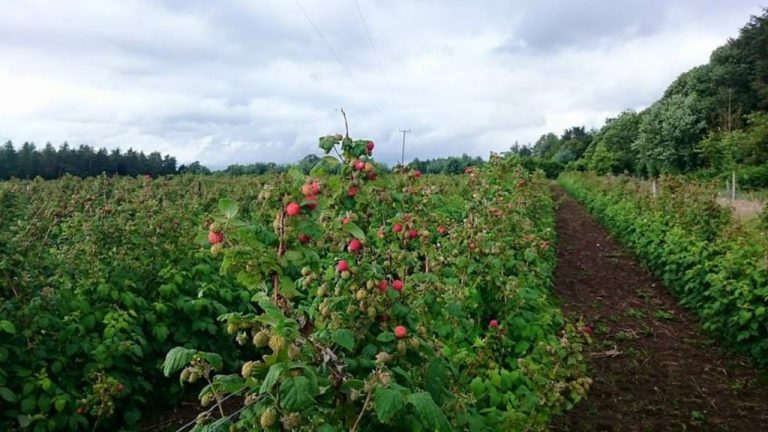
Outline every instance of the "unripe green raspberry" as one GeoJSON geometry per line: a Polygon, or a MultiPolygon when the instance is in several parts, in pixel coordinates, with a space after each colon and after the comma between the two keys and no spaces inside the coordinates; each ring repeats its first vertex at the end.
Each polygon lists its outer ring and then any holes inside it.
{"type": "Polygon", "coordinates": [[[252,370],[254,365],[254,361],[249,361],[244,363],[241,369],[241,373],[242,377],[246,379],[250,377],[252,374],[252,370]]]}
{"type": "Polygon", "coordinates": [[[301,425],[301,417],[299,413],[293,412],[282,418],[281,421],[284,429],[289,430],[293,430],[297,428],[301,425]]]}
{"type": "Polygon", "coordinates": [[[185,382],[189,380],[191,372],[189,368],[186,368],[181,372],[180,377],[180,381],[185,382]]]}
{"type": "Polygon", "coordinates": [[[420,341],[416,338],[415,337],[410,339],[410,343],[411,347],[415,350],[418,350],[420,346],[420,341]]]}
{"type": "Polygon", "coordinates": [[[270,339],[270,335],[268,331],[266,330],[262,330],[260,331],[254,335],[253,340],[253,344],[258,348],[264,347],[268,344],[270,339]]]}
{"type": "Polygon", "coordinates": [[[300,357],[301,351],[301,350],[297,345],[293,344],[289,347],[288,355],[291,360],[296,360],[300,357]]]}
{"type": "Polygon", "coordinates": [[[358,290],[356,294],[356,298],[358,301],[362,301],[363,300],[367,297],[367,293],[365,290],[361,289],[359,290],[358,290]]]}
{"type": "Polygon", "coordinates": [[[236,324],[232,323],[228,323],[227,326],[227,333],[229,334],[233,334],[237,331],[238,327],[236,324]]]}
{"type": "Polygon", "coordinates": [[[196,371],[193,370],[190,374],[189,377],[189,383],[195,383],[200,378],[200,374],[196,371]]]}
{"type": "Polygon", "coordinates": [[[215,257],[219,255],[221,252],[223,248],[223,243],[217,243],[212,245],[211,244],[210,250],[211,254],[215,257]]]}
{"type": "Polygon", "coordinates": [[[286,342],[285,338],[279,335],[273,335],[269,340],[268,345],[269,343],[270,350],[271,348],[274,353],[276,353],[280,352],[284,347],[285,349],[286,342]]]}
{"type": "Polygon", "coordinates": [[[220,233],[223,229],[223,227],[221,223],[219,222],[214,222],[210,225],[209,230],[212,232],[216,233],[220,233]]]}
{"type": "Polygon", "coordinates": [[[261,427],[265,429],[269,428],[274,425],[277,420],[277,413],[274,408],[270,407],[261,415],[260,419],[260,423],[261,427]]]}
{"type": "Polygon", "coordinates": [[[400,340],[397,345],[397,349],[398,351],[401,355],[405,355],[407,347],[405,341],[401,340],[400,340]]]}

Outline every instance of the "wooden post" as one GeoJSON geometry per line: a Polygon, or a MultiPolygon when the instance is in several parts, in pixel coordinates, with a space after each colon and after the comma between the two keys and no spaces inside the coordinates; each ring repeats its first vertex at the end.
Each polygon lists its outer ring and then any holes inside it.
{"type": "Polygon", "coordinates": [[[657,186],[656,181],[654,178],[652,181],[652,195],[655,199],[657,196],[657,186]]]}
{"type": "Polygon", "coordinates": [[[736,199],[736,178],[735,171],[733,171],[732,174],[732,180],[731,185],[732,189],[731,194],[731,199],[734,200],[736,199]]]}

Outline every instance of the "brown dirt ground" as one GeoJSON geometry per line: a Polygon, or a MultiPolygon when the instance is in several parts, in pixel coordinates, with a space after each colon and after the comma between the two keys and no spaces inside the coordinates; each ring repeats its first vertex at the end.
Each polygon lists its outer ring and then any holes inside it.
{"type": "Polygon", "coordinates": [[[587,348],[589,373],[594,382],[587,397],[566,415],[556,420],[551,428],[556,431],[670,431],[693,430],[720,431],[751,431],[768,430],[768,379],[749,365],[748,361],[717,347],[715,343],[701,332],[694,317],[680,307],[667,289],[643,268],[573,199],[558,188],[554,191],[560,203],[557,211],[558,263],[555,273],[556,289],[566,314],[575,319],[581,318],[593,327],[593,344],[587,348]]]}

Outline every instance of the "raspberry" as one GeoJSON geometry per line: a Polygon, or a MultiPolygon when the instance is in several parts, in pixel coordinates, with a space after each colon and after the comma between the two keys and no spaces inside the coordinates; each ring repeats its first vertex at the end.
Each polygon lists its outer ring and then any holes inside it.
{"type": "Polygon", "coordinates": [[[396,280],[392,282],[392,288],[397,291],[400,292],[403,290],[404,286],[404,282],[401,280],[396,280]]]}
{"type": "Polygon", "coordinates": [[[362,248],[362,243],[360,240],[356,239],[352,239],[348,244],[348,248],[347,246],[348,251],[352,253],[357,252],[362,248]]]}
{"type": "Polygon", "coordinates": [[[220,232],[216,232],[210,231],[208,235],[208,240],[210,244],[215,245],[220,243],[223,242],[224,238],[224,234],[220,232]]]}
{"type": "Polygon", "coordinates": [[[265,330],[261,330],[253,336],[253,343],[256,347],[260,348],[265,346],[269,343],[270,339],[269,331],[265,330]]]}
{"type": "Polygon", "coordinates": [[[275,353],[279,352],[285,347],[286,343],[286,342],[285,338],[279,335],[273,335],[269,340],[268,344],[269,344],[270,349],[275,353]]]}
{"type": "Polygon", "coordinates": [[[254,365],[253,361],[249,361],[244,363],[241,369],[241,373],[242,377],[246,379],[249,378],[252,374],[252,370],[254,365]]]}
{"type": "Polygon", "coordinates": [[[261,415],[260,419],[260,423],[261,427],[265,429],[269,428],[275,424],[277,420],[277,413],[274,408],[270,407],[261,415]]]}
{"type": "Polygon", "coordinates": [[[282,418],[281,421],[284,429],[289,430],[293,430],[297,428],[301,425],[301,417],[299,413],[293,412],[282,418]]]}
{"type": "Polygon", "coordinates": [[[378,284],[378,288],[380,292],[384,292],[387,290],[388,286],[388,282],[385,280],[381,280],[378,284]]]}
{"type": "Polygon", "coordinates": [[[209,230],[212,232],[216,233],[220,233],[223,229],[222,224],[219,222],[214,222],[210,224],[209,230]]]}
{"type": "Polygon", "coordinates": [[[294,202],[292,202],[287,205],[285,210],[288,216],[297,216],[300,212],[301,209],[298,203],[294,202]]]}
{"type": "Polygon", "coordinates": [[[341,272],[348,271],[349,269],[349,265],[347,261],[345,260],[340,260],[337,264],[336,270],[338,271],[336,272],[341,272]]]}
{"type": "Polygon", "coordinates": [[[399,339],[405,338],[407,335],[407,331],[406,327],[402,326],[399,326],[395,327],[394,332],[395,336],[399,339]]]}

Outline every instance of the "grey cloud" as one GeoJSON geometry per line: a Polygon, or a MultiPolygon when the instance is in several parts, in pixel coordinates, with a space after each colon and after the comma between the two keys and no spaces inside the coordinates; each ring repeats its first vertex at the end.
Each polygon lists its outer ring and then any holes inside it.
{"type": "Polygon", "coordinates": [[[372,51],[352,0],[299,0],[348,69],[340,65],[292,0],[164,1],[107,2],[84,0],[74,3],[39,0],[9,3],[0,16],[0,128],[1,139],[82,143],[172,153],[182,162],[197,160],[217,168],[233,163],[260,161],[290,162],[316,150],[317,136],[340,131],[343,125],[337,109],[343,106],[350,116],[352,134],[377,141],[377,157],[390,164],[400,159],[401,127],[412,128],[406,156],[424,158],[464,153],[486,156],[489,151],[505,151],[513,142],[533,142],[542,133],[578,124],[596,125],[606,116],[651,103],[680,72],[707,60],[709,51],[733,35],[760,7],[752,1],[571,1],[473,2],[458,0],[383,1],[359,0],[378,51],[372,51]]]}

